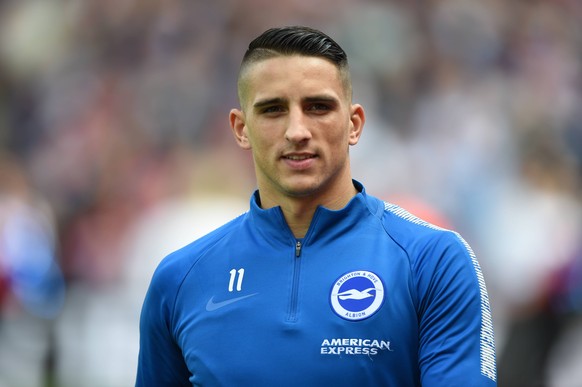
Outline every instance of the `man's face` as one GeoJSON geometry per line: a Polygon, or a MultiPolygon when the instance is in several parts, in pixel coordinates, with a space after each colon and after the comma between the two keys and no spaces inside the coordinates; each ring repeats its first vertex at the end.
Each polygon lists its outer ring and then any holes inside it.
{"type": "Polygon", "coordinates": [[[323,200],[339,190],[346,189],[345,184],[352,184],[347,149],[358,142],[364,120],[364,113],[360,105],[351,105],[351,99],[344,87],[338,69],[330,62],[322,58],[302,56],[277,56],[251,65],[242,76],[242,111],[236,110],[231,111],[231,125],[240,146],[252,151],[261,197],[267,196],[277,201],[282,195],[288,197],[303,197],[311,195],[323,200]]]}

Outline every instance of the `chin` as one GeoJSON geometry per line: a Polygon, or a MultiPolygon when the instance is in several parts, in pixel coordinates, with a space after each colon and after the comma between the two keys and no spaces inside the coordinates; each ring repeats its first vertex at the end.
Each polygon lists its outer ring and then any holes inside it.
{"type": "Polygon", "coordinates": [[[318,182],[310,181],[302,181],[300,182],[290,183],[284,184],[284,191],[290,196],[299,198],[303,197],[307,197],[312,195],[320,191],[322,185],[318,182]]]}

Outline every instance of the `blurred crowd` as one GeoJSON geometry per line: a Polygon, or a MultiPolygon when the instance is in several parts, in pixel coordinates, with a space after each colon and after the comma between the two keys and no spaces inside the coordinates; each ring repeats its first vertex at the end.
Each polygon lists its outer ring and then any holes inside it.
{"type": "Polygon", "coordinates": [[[152,272],[163,256],[244,211],[255,184],[249,154],[239,150],[232,139],[227,119],[229,108],[238,106],[235,83],[239,64],[249,40],[270,26],[299,24],[313,26],[331,34],[348,52],[354,85],[354,99],[366,108],[367,122],[361,143],[352,149],[353,173],[371,192],[441,226],[457,229],[473,247],[482,265],[494,313],[500,387],[540,386],[573,387],[582,385],[582,233],[582,3],[577,0],[432,0],[428,1],[270,0],[0,0],[0,387],[55,386],[119,387],[133,385],[137,353],[139,310],[152,272]]]}

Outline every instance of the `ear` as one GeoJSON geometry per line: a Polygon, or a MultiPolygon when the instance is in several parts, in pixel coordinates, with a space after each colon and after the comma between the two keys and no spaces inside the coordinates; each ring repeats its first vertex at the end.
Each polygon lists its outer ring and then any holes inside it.
{"type": "Polygon", "coordinates": [[[236,141],[239,146],[243,149],[247,150],[251,149],[251,147],[247,134],[244,112],[238,109],[231,109],[229,116],[229,120],[232,131],[236,141]]]}
{"type": "Polygon", "coordinates": [[[362,106],[358,104],[351,105],[350,127],[349,140],[349,145],[355,145],[357,144],[362,133],[365,121],[365,114],[364,110],[362,106]]]}

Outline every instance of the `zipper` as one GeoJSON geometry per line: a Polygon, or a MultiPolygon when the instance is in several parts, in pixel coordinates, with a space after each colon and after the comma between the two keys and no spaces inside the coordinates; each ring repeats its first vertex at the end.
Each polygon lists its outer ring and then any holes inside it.
{"type": "Polygon", "coordinates": [[[298,258],[300,257],[302,245],[301,241],[297,240],[296,242],[295,249],[295,257],[298,258]]]}
{"type": "Polygon", "coordinates": [[[293,277],[291,298],[290,302],[289,311],[287,319],[288,322],[296,322],[298,318],[297,315],[298,303],[299,281],[300,274],[301,264],[300,258],[302,249],[302,243],[300,240],[296,240],[295,249],[293,271],[293,277]]]}

